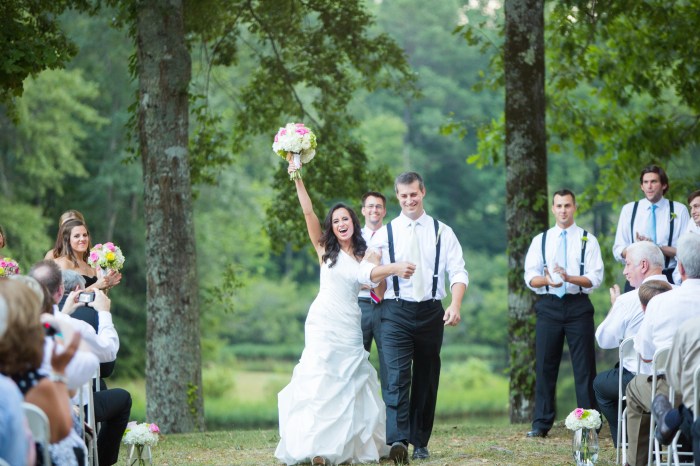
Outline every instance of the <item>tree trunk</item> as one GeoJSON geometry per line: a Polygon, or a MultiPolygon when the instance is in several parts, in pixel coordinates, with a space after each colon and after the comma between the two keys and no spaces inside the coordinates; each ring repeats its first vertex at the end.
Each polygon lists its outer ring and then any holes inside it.
{"type": "Polygon", "coordinates": [[[191,58],[185,43],[182,0],[151,0],[137,3],[136,22],[139,93],[138,126],[144,178],[144,204],[146,228],[147,320],[147,360],[146,364],[147,420],[158,424],[165,433],[185,432],[204,429],[201,372],[198,291],[188,148],[188,87],[191,77],[191,58]]]}
{"type": "Polygon", "coordinates": [[[534,325],[535,321],[534,309],[535,295],[524,285],[523,274],[525,256],[533,236],[547,228],[548,219],[547,174],[544,78],[544,0],[505,0],[505,42],[504,59],[506,94],[505,112],[506,122],[506,217],[509,263],[508,292],[510,365],[511,369],[509,393],[511,424],[530,421],[534,407],[535,355],[534,325]]]}

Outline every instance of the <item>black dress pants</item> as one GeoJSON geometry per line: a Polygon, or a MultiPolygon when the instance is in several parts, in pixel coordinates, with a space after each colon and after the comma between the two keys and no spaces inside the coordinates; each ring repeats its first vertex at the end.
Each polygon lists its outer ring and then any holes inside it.
{"type": "Polygon", "coordinates": [[[398,441],[409,442],[417,448],[427,446],[432,432],[441,366],[440,353],[444,331],[444,310],[440,301],[425,301],[419,303],[393,299],[386,299],[380,304],[381,320],[381,344],[382,362],[386,367],[386,381],[382,383],[383,398],[386,405],[386,435],[388,445],[398,441]]]}
{"type": "Polygon", "coordinates": [[[549,431],[553,424],[556,413],[556,384],[563,351],[564,339],[568,342],[574,374],[576,396],[578,407],[586,409],[597,408],[593,386],[593,381],[596,375],[594,338],[595,332],[593,317],[594,309],[587,294],[567,294],[562,298],[549,294],[542,296],[535,305],[536,315],[536,397],[532,428],[549,431]]]}
{"type": "MultiPolygon", "coordinates": [[[[623,370],[622,379],[622,393],[624,394],[625,389],[630,380],[634,377],[633,373],[624,368],[620,369],[617,365],[615,368],[598,373],[594,380],[593,386],[597,403],[601,412],[608,421],[614,446],[617,447],[618,415],[618,404],[620,403],[618,387],[619,383],[619,371],[623,370]]],[[[626,436],[626,432],[622,432],[622,436],[626,436]]]]}
{"type": "Polygon", "coordinates": [[[98,456],[100,466],[112,465],[117,463],[119,451],[123,434],[129,421],[132,402],[129,392],[120,388],[97,391],[93,393],[94,402],[95,418],[96,422],[101,424],[97,440],[98,456]]]}

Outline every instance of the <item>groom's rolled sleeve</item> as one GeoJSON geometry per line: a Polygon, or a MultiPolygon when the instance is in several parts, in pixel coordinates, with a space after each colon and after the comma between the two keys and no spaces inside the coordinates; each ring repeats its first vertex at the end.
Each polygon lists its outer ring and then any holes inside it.
{"type": "Polygon", "coordinates": [[[361,261],[358,273],[358,280],[361,285],[368,286],[372,288],[376,288],[380,282],[372,282],[371,277],[371,272],[377,265],[367,261],[361,261]]]}
{"type": "Polygon", "coordinates": [[[450,288],[456,283],[462,283],[468,287],[469,283],[469,279],[465,264],[462,248],[457,238],[452,229],[448,227],[441,234],[442,240],[445,250],[445,269],[449,278],[450,288]]]}

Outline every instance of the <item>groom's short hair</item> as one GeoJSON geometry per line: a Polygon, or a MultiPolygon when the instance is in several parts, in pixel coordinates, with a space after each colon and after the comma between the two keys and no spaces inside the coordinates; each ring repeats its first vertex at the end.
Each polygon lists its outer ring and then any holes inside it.
{"type": "Polygon", "coordinates": [[[424,183],[422,177],[416,172],[404,172],[397,176],[395,180],[395,192],[399,193],[398,192],[398,184],[406,185],[411,184],[416,181],[418,181],[420,190],[423,191],[425,190],[424,183]]]}

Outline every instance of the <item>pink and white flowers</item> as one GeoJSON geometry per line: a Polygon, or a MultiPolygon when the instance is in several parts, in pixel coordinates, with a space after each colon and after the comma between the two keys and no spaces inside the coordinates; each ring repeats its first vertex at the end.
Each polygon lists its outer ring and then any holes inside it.
{"type": "Polygon", "coordinates": [[[593,429],[598,429],[601,425],[602,421],[601,420],[600,413],[594,409],[587,409],[577,408],[569,414],[565,420],[565,424],[568,429],[575,431],[582,428],[593,429]]]}
{"type": "Polygon", "coordinates": [[[18,263],[14,260],[8,257],[3,257],[5,258],[0,257],[0,277],[8,277],[12,275],[20,274],[20,269],[18,263]]]}
{"type": "Polygon", "coordinates": [[[289,123],[284,127],[280,128],[274,138],[272,147],[274,152],[283,158],[292,162],[296,170],[290,174],[290,179],[296,179],[301,178],[300,170],[303,163],[307,163],[312,160],[315,155],[315,149],[317,145],[316,138],[313,132],[302,123],[289,123]],[[292,159],[287,158],[290,152],[292,155],[292,159]]]}
{"type": "Polygon", "coordinates": [[[123,443],[127,445],[154,446],[158,443],[160,431],[158,427],[155,423],[139,423],[135,421],[132,421],[127,424],[127,427],[123,435],[123,443]]]}
{"type": "Polygon", "coordinates": [[[119,247],[110,242],[95,245],[90,251],[87,261],[91,267],[99,267],[103,269],[109,269],[119,271],[123,266],[125,259],[119,247]]]}

